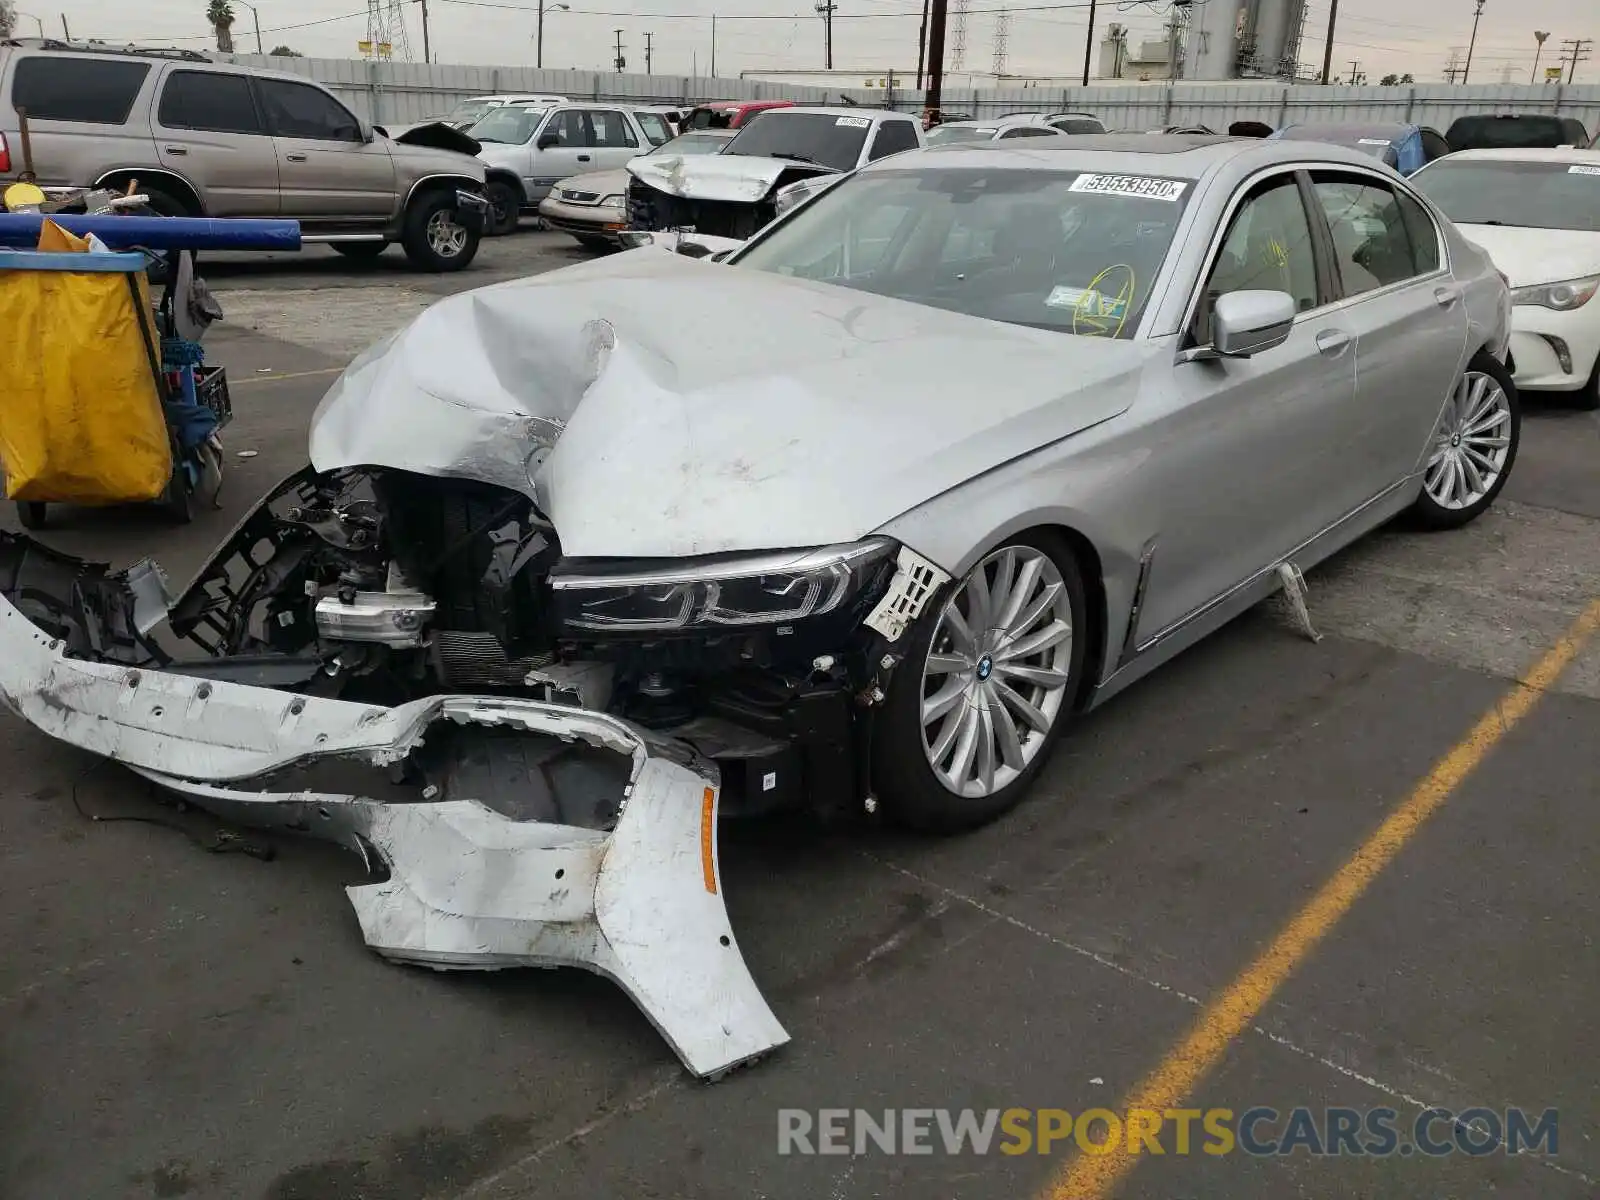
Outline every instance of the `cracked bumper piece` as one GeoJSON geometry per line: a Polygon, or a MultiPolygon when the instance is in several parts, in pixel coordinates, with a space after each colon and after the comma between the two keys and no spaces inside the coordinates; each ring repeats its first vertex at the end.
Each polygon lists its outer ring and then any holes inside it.
{"type": "MultiPolygon", "coordinates": [[[[55,739],[112,759],[227,819],[259,827],[300,830],[340,843],[388,867],[388,879],[347,889],[367,944],[386,958],[444,969],[573,966],[609,977],[626,991],[694,1074],[711,1078],[785,1043],[789,1037],[765,1003],[739,953],[722,899],[716,856],[717,770],[688,749],[602,714],[512,698],[434,697],[386,708],[65,656],[61,645],[0,596],[0,701],[55,739]],[[579,749],[606,769],[586,775],[589,794],[605,779],[613,792],[588,809],[599,816],[588,824],[522,819],[501,771],[451,776],[442,792],[429,788],[414,802],[392,802],[330,791],[260,790],[268,778],[342,759],[379,769],[403,761],[429,741],[467,740],[471,754],[508,745],[541,765],[532,778],[560,779],[555,757],[579,749]]],[[[558,813],[578,808],[555,797],[558,813]]]]}

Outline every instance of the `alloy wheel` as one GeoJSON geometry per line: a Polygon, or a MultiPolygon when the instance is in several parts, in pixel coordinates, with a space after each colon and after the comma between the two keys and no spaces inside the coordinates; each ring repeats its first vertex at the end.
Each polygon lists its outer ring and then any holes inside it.
{"type": "Polygon", "coordinates": [[[987,797],[1013,783],[1043,749],[1064,705],[1071,673],[1073,628],[1071,597],[1055,562],[1045,552],[1027,545],[1009,545],[988,555],[970,573],[942,610],[923,665],[920,718],[926,759],[944,788],[964,797],[987,797]]]}
{"type": "Polygon", "coordinates": [[[1469,508],[1489,494],[1504,471],[1511,445],[1512,417],[1511,404],[1502,386],[1489,374],[1468,369],[1453,390],[1436,431],[1430,456],[1424,471],[1424,487],[1431,498],[1443,508],[1454,510],[1469,508]]]}
{"type": "Polygon", "coordinates": [[[442,258],[453,258],[459,256],[465,248],[467,240],[467,229],[457,221],[450,210],[443,209],[432,214],[428,220],[426,231],[429,247],[442,258]]]}

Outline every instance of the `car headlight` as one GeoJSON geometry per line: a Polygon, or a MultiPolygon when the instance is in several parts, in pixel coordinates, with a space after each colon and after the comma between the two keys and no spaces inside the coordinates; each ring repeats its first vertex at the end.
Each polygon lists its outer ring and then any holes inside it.
{"type": "Polygon", "coordinates": [[[775,213],[781,215],[818,193],[837,183],[842,176],[836,174],[826,174],[798,181],[788,185],[778,191],[774,198],[775,213]]]}
{"type": "Polygon", "coordinates": [[[619,194],[611,194],[603,197],[598,203],[601,206],[622,208],[624,204],[624,197],[619,194]]]}
{"type": "Polygon", "coordinates": [[[559,564],[549,577],[559,622],[568,630],[627,633],[684,631],[693,628],[779,625],[836,611],[864,589],[892,559],[898,545],[889,539],[877,538],[805,551],[666,561],[559,564]]]}
{"type": "Polygon", "coordinates": [[[1573,280],[1520,287],[1512,290],[1512,304],[1517,305],[1536,305],[1559,311],[1569,311],[1582,307],[1600,288],[1600,275],[1573,280]]]}

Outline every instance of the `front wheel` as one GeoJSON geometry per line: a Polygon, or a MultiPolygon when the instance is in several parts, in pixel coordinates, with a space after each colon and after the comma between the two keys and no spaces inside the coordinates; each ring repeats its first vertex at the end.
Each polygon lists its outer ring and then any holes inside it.
{"type": "Polygon", "coordinates": [[[491,236],[501,236],[514,232],[518,228],[523,197],[519,189],[506,182],[492,181],[485,188],[484,194],[490,208],[487,233],[491,236]]]}
{"type": "Polygon", "coordinates": [[[1435,428],[1423,473],[1423,487],[1411,511],[1416,523],[1428,529],[1450,529],[1466,525],[1487,510],[1502,489],[1514,465],[1520,438],[1520,406],[1517,391],[1507,368],[1486,351],[1476,353],[1454,387],[1435,428]]]}
{"type": "Polygon", "coordinates": [[[954,832],[982,826],[1015,806],[1023,798],[1070,719],[1084,668],[1086,621],[1085,586],[1075,558],[1060,536],[1041,531],[1015,536],[986,555],[915,627],[890,687],[874,747],[873,782],[889,813],[908,826],[929,831],[954,832]]]}
{"type": "Polygon", "coordinates": [[[406,217],[402,241],[406,253],[411,262],[421,269],[436,272],[451,272],[465,268],[475,258],[481,235],[463,224],[452,194],[435,192],[415,199],[406,217]]]}

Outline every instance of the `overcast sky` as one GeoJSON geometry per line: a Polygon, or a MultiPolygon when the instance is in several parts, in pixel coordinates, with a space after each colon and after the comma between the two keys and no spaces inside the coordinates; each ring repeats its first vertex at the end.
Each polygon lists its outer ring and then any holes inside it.
{"type": "MultiPolygon", "coordinates": [[[[617,27],[621,27],[629,71],[644,69],[645,32],[654,42],[653,69],[660,74],[707,73],[711,42],[710,13],[717,12],[717,74],[733,77],[743,70],[819,69],[823,64],[823,28],[810,0],[569,0],[571,11],[546,14],[544,66],[609,69],[617,27]]],[[[1335,73],[1347,73],[1354,59],[1373,84],[1385,74],[1411,72],[1419,82],[1441,82],[1452,48],[1465,57],[1475,0],[1340,0],[1334,59],[1335,73]]],[[[1537,29],[1551,32],[1540,67],[1555,64],[1562,38],[1600,37],[1600,0],[1486,0],[1470,74],[1472,83],[1529,82],[1537,29]]],[[[21,34],[36,33],[34,14],[51,34],[59,34],[63,11],[74,36],[202,48],[212,43],[201,0],[18,0],[21,34]]],[[[532,66],[536,0],[427,0],[432,48],[438,62],[532,66]]],[[[836,68],[910,71],[915,67],[921,0],[837,0],[833,55],[836,68]]],[[[1008,70],[1016,74],[1069,75],[1081,67],[1087,0],[1016,0],[1011,5],[1008,70]]],[[[257,6],[265,50],[281,43],[313,57],[354,57],[366,30],[365,0],[261,0],[257,6]]],[[[1100,0],[1096,36],[1112,20],[1128,25],[1132,42],[1159,35],[1170,0],[1100,0]]],[[[996,12],[1010,0],[969,0],[965,66],[974,70],[992,70],[996,12]]],[[[1311,0],[1301,61],[1320,63],[1330,0],[1311,0]]],[[[235,44],[241,52],[255,49],[250,8],[236,0],[235,44]]],[[[414,60],[422,60],[420,0],[402,3],[414,60]]],[[[1599,43],[1589,61],[1579,64],[1576,82],[1600,83],[1599,43]]]]}

